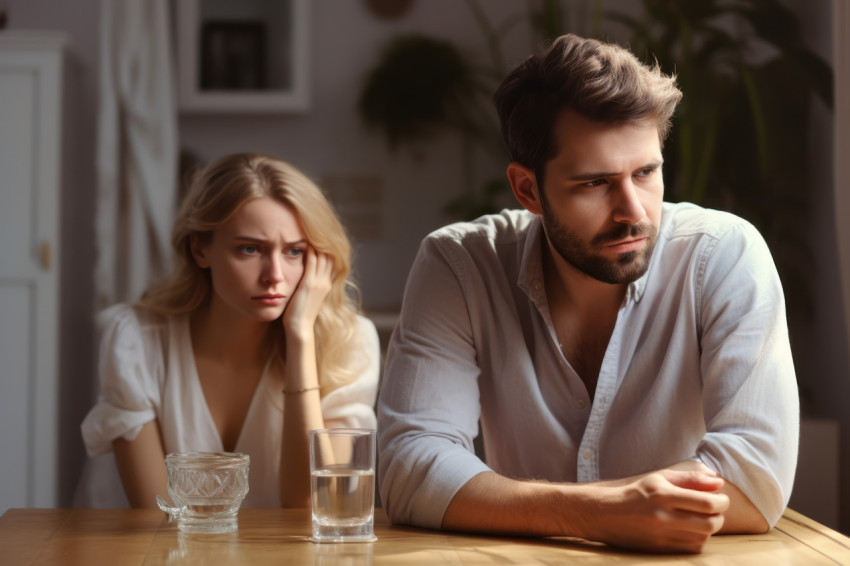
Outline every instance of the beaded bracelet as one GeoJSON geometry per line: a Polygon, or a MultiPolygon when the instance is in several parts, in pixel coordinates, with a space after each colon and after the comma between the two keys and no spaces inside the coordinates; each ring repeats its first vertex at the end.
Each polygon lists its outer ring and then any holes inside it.
{"type": "Polygon", "coordinates": [[[315,387],[311,387],[303,388],[291,391],[287,391],[285,388],[283,391],[284,394],[298,394],[306,392],[315,390],[319,390],[321,388],[318,386],[313,386],[315,387]]]}

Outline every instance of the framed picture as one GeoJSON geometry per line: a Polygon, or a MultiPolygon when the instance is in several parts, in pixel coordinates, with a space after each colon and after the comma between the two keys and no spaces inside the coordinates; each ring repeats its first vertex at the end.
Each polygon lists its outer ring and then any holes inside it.
{"type": "Polygon", "coordinates": [[[309,0],[241,0],[237,2],[223,2],[211,0],[178,0],[177,7],[178,94],[179,110],[183,113],[290,113],[306,111],[309,107],[308,76],[309,0]]]}
{"type": "Polygon", "coordinates": [[[266,88],[265,49],[266,51],[265,26],[264,22],[231,22],[211,21],[202,23],[201,36],[201,61],[200,90],[261,90],[266,88]]]}

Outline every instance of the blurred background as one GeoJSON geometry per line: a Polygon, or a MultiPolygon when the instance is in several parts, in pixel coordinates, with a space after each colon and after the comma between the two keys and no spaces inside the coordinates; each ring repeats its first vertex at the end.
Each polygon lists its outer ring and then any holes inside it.
{"type": "Polygon", "coordinates": [[[0,466],[0,507],[69,506],[86,458],[78,427],[97,395],[95,312],[110,303],[134,299],[167,265],[171,214],[192,171],[225,153],[251,151],[273,154],[295,164],[319,183],[337,208],[355,244],[355,274],[364,307],[387,339],[394,324],[409,267],[422,237],[446,223],[515,205],[503,173],[507,164],[489,97],[506,72],[548,39],[567,32],[615,41],[678,76],[684,97],[665,148],[666,198],[729,210],[751,220],[766,236],[783,280],[804,419],[800,464],[792,508],[850,534],[850,365],[842,273],[850,273],[850,235],[843,222],[850,192],[847,160],[850,11],[842,0],[242,0],[0,0],[0,236],[0,447],[5,455],[0,466]],[[13,206],[42,210],[32,223],[13,206]]]}

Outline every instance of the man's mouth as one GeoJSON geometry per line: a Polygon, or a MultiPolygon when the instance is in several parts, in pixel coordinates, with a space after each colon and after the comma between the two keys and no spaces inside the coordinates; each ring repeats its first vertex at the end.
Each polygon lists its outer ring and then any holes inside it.
{"type": "Polygon", "coordinates": [[[644,245],[646,238],[634,238],[606,244],[604,247],[621,253],[638,250],[644,245]]]}

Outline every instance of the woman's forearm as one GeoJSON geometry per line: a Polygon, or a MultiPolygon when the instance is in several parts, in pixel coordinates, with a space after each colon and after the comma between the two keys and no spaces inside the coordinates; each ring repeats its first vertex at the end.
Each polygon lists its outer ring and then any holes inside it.
{"type": "Polygon", "coordinates": [[[306,338],[287,338],[287,356],[284,372],[284,415],[280,469],[280,486],[281,506],[286,507],[306,507],[310,505],[309,430],[324,428],[316,361],[314,337],[310,336],[306,338]]]}

